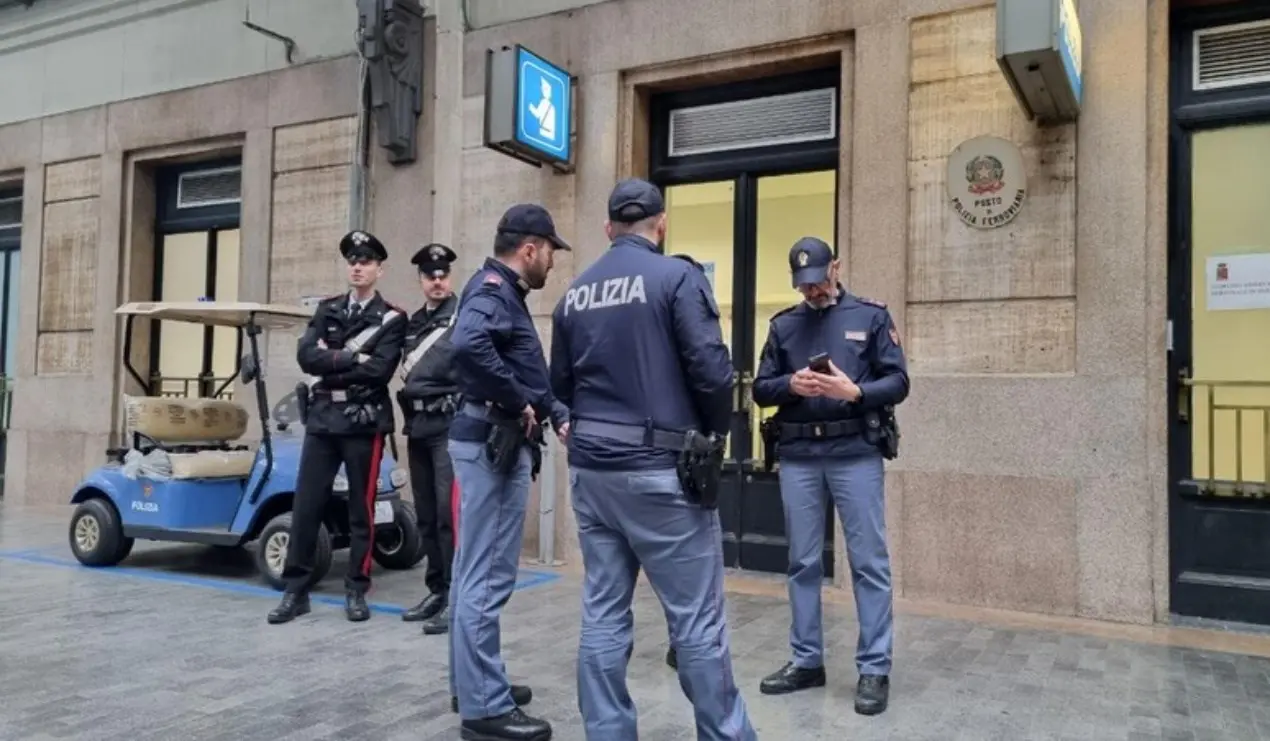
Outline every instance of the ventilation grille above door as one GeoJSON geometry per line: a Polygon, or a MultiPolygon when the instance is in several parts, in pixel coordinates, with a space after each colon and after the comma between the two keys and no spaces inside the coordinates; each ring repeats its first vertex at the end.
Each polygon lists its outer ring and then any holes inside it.
{"type": "Polygon", "coordinates": [[[219,205],[241,203],[241,166],[228,167],[181,173],[178,177],[177,208],[182,209],[198,208],[219,205]]]}
{"type": "Polygon", "coordinates": [[[817,141],[832,140],[837,134],[837,95],[834,87],[716,104],[687,107],[670,111],[668,156],[676,157],[817,141]]]}
{"type": "Polygon", "coordinates": [[[1270,82],[1270,20],[1222,26],[1195,31],[1193,38],[1193,89],[1201,91],[1270,82]]]}
{"type": "Polygon", "coordinates": [[[0,198],[0,229],[7,229],[20,228],[22,221],[22,201],[21,197],[12,197],[8,198],[0,198]]]}

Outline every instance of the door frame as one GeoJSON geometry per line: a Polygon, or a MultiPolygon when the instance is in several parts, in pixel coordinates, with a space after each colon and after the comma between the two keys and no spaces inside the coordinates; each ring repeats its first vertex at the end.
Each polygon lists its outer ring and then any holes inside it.
{"type": "MultiPolygon", "coordinates": [[[[779,504],[779,484],[776,472],[762,471],[762,456],[753,447],[750,393],[760,339],[754,325],[756,320],[758,181],[764,177],[827,171],[835,171],[835,194],[841,182],[840,162],[843,116],[837,115],[835,137],[819,141],[669,158],[669,114],[676,109],[827,88],[835,89],[835,99],[841,101],[841,67],[835,64],[810,71],[725,84],[714,87],[656,94],[649,99],[649,179],[663,190],[670,186],[733,181],[733,228],[732,335],[730,343],[734,369],[744,401],[734,405],[731,427],[731,458],[725,462],[725,488],[720,497],[720,513],[724,526],[724,559],[727,567],[782,573],[787,569],[787,541],[782,523],[779,537],[768,533],[747,538],[746,521],[769,520],[772,500],[779,504]],[[755,502],[756,516],[747,517],[746,500],[755,502]],[[759,496],[769,505],[757,512],[759,496]]],[[[824,573],[829,578],[834,574],[832,505],[827,503],[824,573]]],[[[838,234],[840,209],[834,208],[834,234],[838,234]]],[[[837,238],[833,248],[838,255],[837,238]]]]}
{"type": "Polygon", "coordinates": [[[1187,570],[1197,561],[1197,546],[1191,526],[1196,518],[1208,513],[1236,510],[1259,513],[1270,523],[1270,502],[1242,499],[1200,498],[1187,480],[1192,476],[1193,446],[1191,427],[1180,418],[1180,405],[1185,402],[1183,379],[1189,377],[1192,367],[1192,252],[1191,248],[1192,136],[1197,133],[1243,125],[1270,123],[1270,83],[1207,91],[1192,91],[1193,33],[1203,28],[1270,18],[1270,8],[1256,9],[1253,2],[1227,6],[1173,11],[1170,21],[1170,106],[1168,211],[1169,215],[1168,310],[1170,337],[1168,359],[1169,565],[1171,614],[1251,622],[1270,620],[1270,594],[1241,588],[1238,576],[1227,580],[1211,573],[1189,579],[1187,570]]]}
{"type": "MultiPolygon", "coordinates": [[[[220,232],[241,228],[241,202],[221,203],[182,209],[177,206],[182,175],[238,168],[241,176],[241,160],[237,157],[161,168],[156,173],[156,191],[158,200],[155,218],[152,289],[152,300],[158,301],[162,299],[165,252],[165,237],[178,234],[205,233],[207,240],[205,295],[215,297],[218,238],[220,232]]],[[[207,380],[211,378],[214,349],[214,327],[206,326],[203,335],[203,362],[196,391],[199,397],[210,396],[220,384],[207,380]]],[[[153,387],[159,373],[161,322],[150,322],[149,395],[155,395],[161,390],[153,387]]],[[[242,354],[242,338],[240,332],[236,353],[242,354]]]]}

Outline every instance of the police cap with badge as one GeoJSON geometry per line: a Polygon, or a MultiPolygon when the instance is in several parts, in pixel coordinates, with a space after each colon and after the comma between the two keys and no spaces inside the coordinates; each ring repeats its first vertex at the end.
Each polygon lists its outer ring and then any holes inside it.
{"type": "Polygon", "coordinates": [[[548,240],[554,250],[571,251],[571,246],[557,233],[554,221],[547,209],[536,204],[517,204],[508,209],[498,223],[497,232],[503,234],[536,237],[548,240]]]}
{"type": "Polygon", "coordinates": [[[440,278],[450,274],[452,263],[458,259],[456,253],[447,246],[437,243],[431,243],[420,248],[411,259],[411,263],[417,267],[419,274],[434,278],[440,278]]]}
{"type": "Polygon", "coordinates": [[[611,222],[630,224],[662,214],[665,210],[664,200],[658,188],[650,182],[637,178],[622,180],[614,188],[608,201],[608,215],[611,222]]]}
{"type": "Polygon", "coordinates": [[[388,253],[382,242],[375,236],[365,231],[359,230],[354,230],[345,235],[339,243],[339,250],[344,259],[350,262],[364,260],[383,262],[387,259],[388,253]]]}
{"type": "Polygon", "coordinates": [[[814,237],[803,237],[796,242],[791,249],[789,257],[793,287],[823,284],[828,278],[830,267],[834,259],[833,250],[824,241],[814,237]]]}

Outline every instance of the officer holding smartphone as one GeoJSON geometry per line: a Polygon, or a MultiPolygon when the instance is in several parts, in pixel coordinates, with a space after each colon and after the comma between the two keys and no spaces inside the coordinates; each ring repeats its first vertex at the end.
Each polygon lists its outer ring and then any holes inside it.
{"type": "Polygon", "coordinates": [[[838,281],[839,264],[827,243],[807,236],[794,244],[789,257],[794,286],[806,300],[773,316],[754,383],[753,400],[761,407],[780,407],[776,415],[765,424],[765,445],[775,446],[789,545],[788,588],[792,614],[791,661],[761,682],[760,691],[773,696],[825,685],[821,607],[822,558],[827,497],[831,497],[842,522],[860,628],[856,659],[859,676],[855,700],[855,712],[869,716],[883,712],[888,704],[893,636],[891,577],[884,522],[884,460],[897,455],[899,434],[893,408],[909,395],[909,379],[897,329],[883,303],[850,295],[838,281]]]}

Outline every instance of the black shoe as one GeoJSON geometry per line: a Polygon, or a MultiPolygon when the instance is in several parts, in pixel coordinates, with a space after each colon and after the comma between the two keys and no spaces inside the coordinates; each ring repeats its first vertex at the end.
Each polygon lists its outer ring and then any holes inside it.
{"type": "Polygon", "coordinates": [[[501,716],[476,720],[462,720],[460,728],[460,737],[468,741],[549,741],[552,737],[552,727],[547,721],[530,717],[517,708],[501,716]]]}
{"type": "Polygon", "coordinates": [[[671,668],[676,670],[678,669],[677,654],[674,648],[672,647],[668,649],[665,659],[666,664],[671,668]]]}
{"type": "Polygon", "coordinates": [[[448,604],[445,594],[433,593],[423,599],[418,605],[405,611],[402,615],[402,620],[406,622],[419,622],[429,620],[438,614],[448,604]]]}
{"type": "Polygon", "coordinates": [[[863,715],[877,715],[887,710],[889,695],[889,677],[885,675],[861,675],[858,681],[855,700],[855,713],[863,715]]]}
{"type": "MultiPolygon", "coordinates": [[[[512,699],[518,708],[528,705],[532,700],[533,696],[531,688],[527,686],[517,685],[512,684],[511,689],[512,699]]],[[[458,701],[457,697],[451,696],[451,711],[455,713],[459,713],[458,706],[458,701]]]]}
{"type": "Polygon", "coordinates": [[[370,611],[363,593],[351,590],[346,592],[345,611],[347,619],[352,622],[360,622],[367,621],[370,617],[370,611]]]}
{"type": "Polygon", "coordinates": [[[308,593],[289,593],[284,593],[281,603],[267,615],[268,624],[284,624],[311,612],[311,606],[308,593]]]}
{"type": "Polygon", "coordinates": [[[826,683],[826,675],[823,666],[815,668],[800,668],[791,663],[787,663],[782,669],[761,680],[760,693],[768,695],[777,695],[790,693],[815,687],[823,687],[826,683]]]}
{"type": "Polygon", "coordinates": [[[445,606],[441,611],[424,622],[422,626],[422,632],[426,635],[441,635],[449,632],[449,615],[448,606],[445,606]]]}

